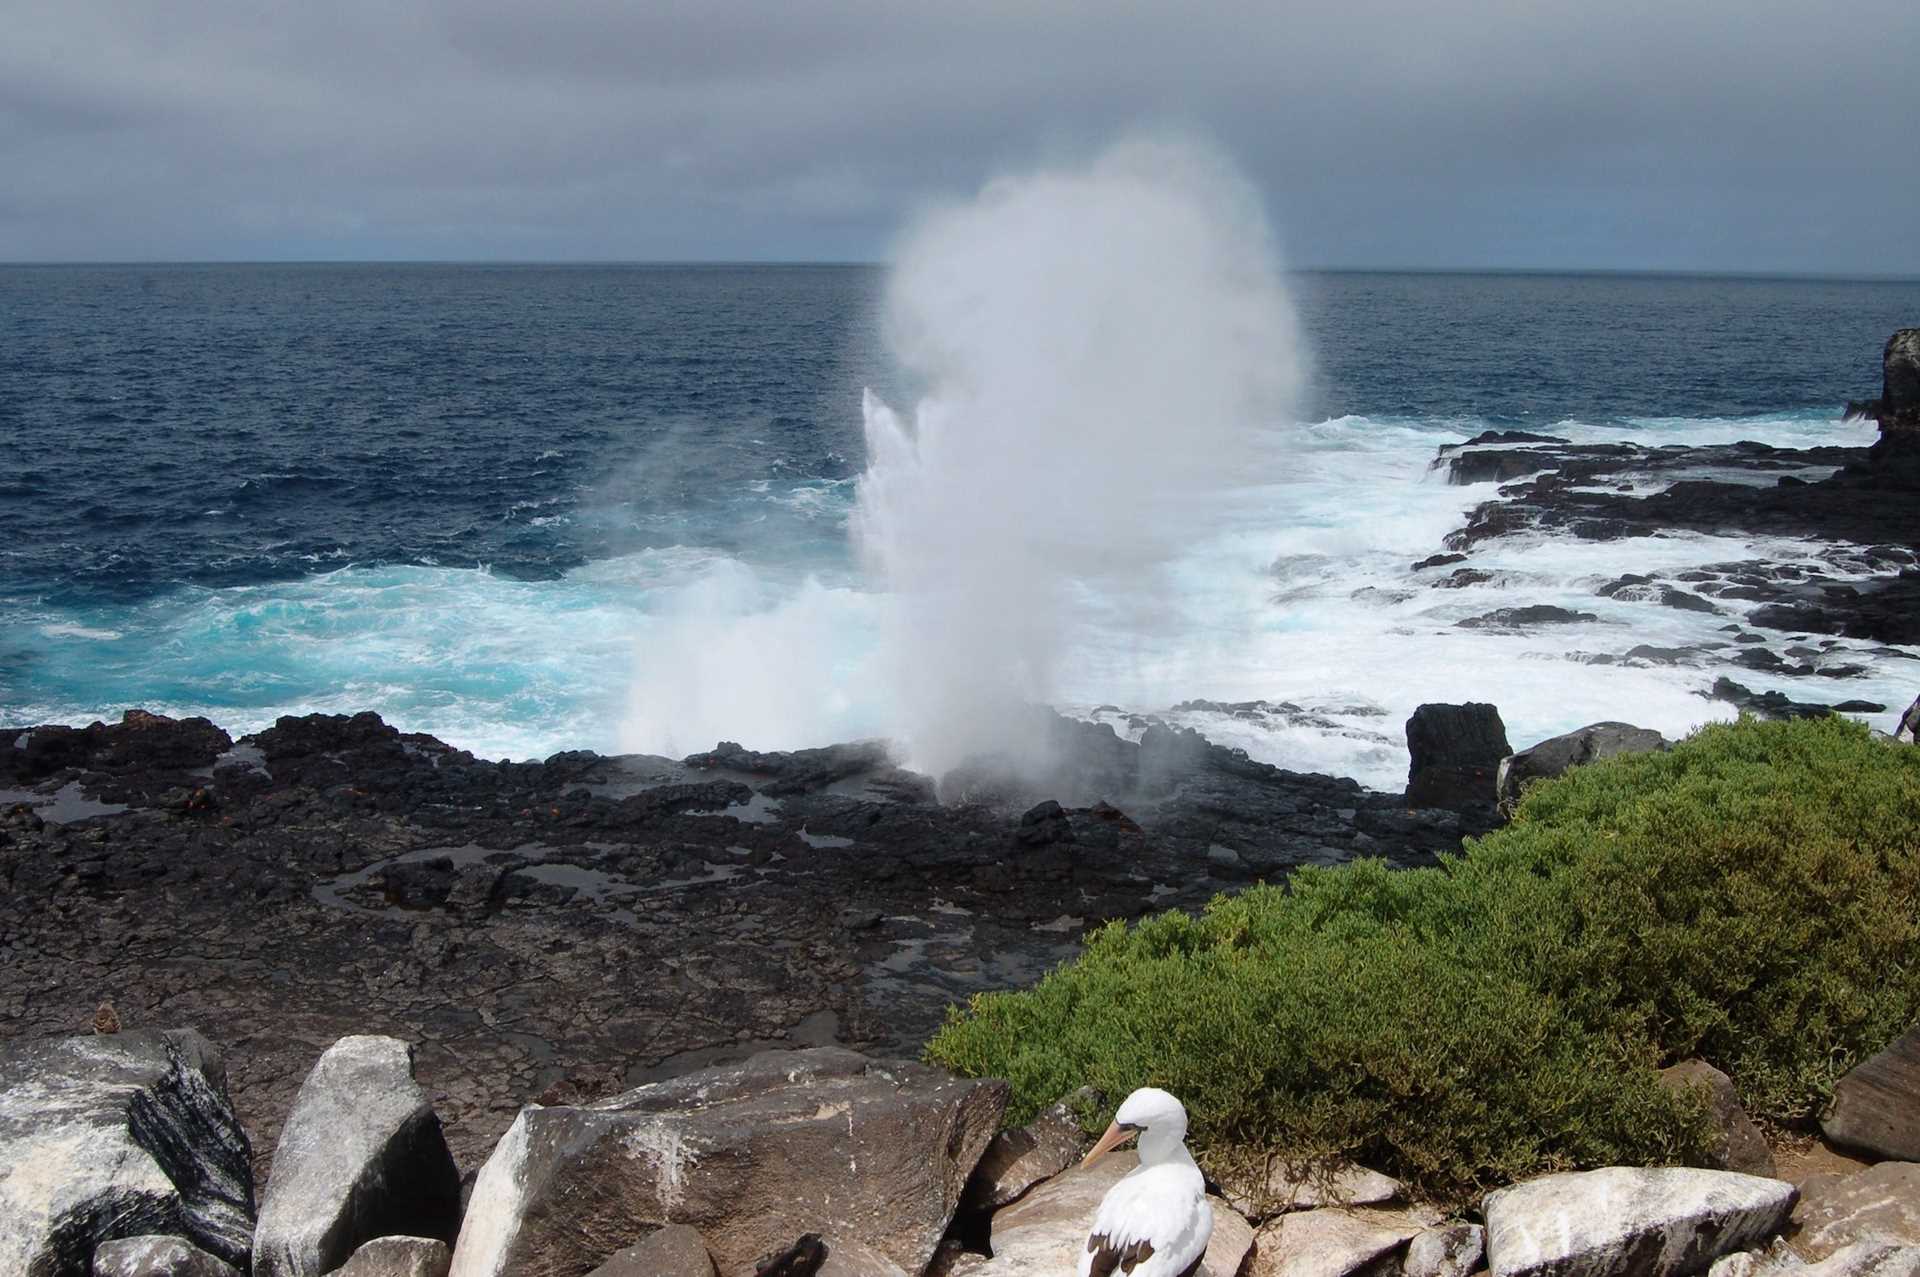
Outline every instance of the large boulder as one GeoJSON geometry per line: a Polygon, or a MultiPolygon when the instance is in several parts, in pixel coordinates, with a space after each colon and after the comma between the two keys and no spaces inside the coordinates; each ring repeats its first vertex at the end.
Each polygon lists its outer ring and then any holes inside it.
{"type": "Polygon", "coordinates": [[[1588,725],[1539,743],[1500,761],[1497,772],[1497,795],[1501,807],[1510,809],[1526,786],[1534,781],[1558,776],[1574,767],[1613,755],[1651,752],[1668,749],[1671,744],[1658,732],[1621,722],[1608,721],[1588,725]]]}
{"type": "Polygon", "coordinates": [[[1405,725],[1410,761],[1407,801],[1413,806],[1458,809],[1491,805],[1496,799],[1496,780],[1500,762],[1512,752],[1497,707],[1483,703],[1449,704],[1431,703],[1418,706],[1405,725]]]}
{"type": "Polygon", "coordinates": [[[1711,1155],[1713,1167],[1771,1178],[1775,1173],[1775,1161],[1765,1138],[1741,1106],[1734,1083],[1727,1075],[1704,1060],[1694,1059],[1660,1070],[1660,1080],[1668,1087],[1702,1091],[1718,1135],[1711,1155]]]}
{"type": "Polygon", "coordinates": [[[411,1046],[397,1038],[352,1035],[338,1040],[323,1054],[301,1086],[280,1137],[254,1240],[254,1277],[317,1277],[342,1266],[363,1243],[387,1234],[416,1235],[451,1243],[460,1228],[460,1177],[429,1099],[414,1079],[411,1046]]]}
{"type": "Polygon", "coordinates": [[[91,1270],[92,1277],[240,1277],[239,1270],[180,1237],[160,1235],[148,1235],[104,1242],[94,1251],[91,1270]]]}
{"type": "Polygon", "coordinates": [[[1821,1125],[1828,1139],[1839,1145],[1861,1149],[1886,1159],[1920,1162],[1920,1026],[1914,1027],[1888,1047],[1850,1070],[1835,1086],[1832,1109],[1821,1125]]]}
{"type": "Polygon", "coordinates": [[[1785,1182],[1726,1171],[1677,1168],[1615,1168],[1551,1175],[1494,1192],[1485,1199],[1488,1258],[1493,1277],[1611,1277],[1676,1277],[1705,1270],[1719,1256],[1753,1247],[1781,1230],[1794,1201],[1795,1189],[1785,1182]]]}
{"type": "Polygon", "coordinates": [[[957,1079],[918,1064],[883,1065],[840,1047],[758,1054],[744,1063],[649,1085],[591,1105],[524,1108],[478,1176],[453,1261],[457,1277],[577,1277],[603,1257],[670,1223],[698,1227],[723,1277],[751,1275],[759,1257],[786,1249],[803,1233],[821,1234],[830,1254],[860,1243],[911,1274],[925,1267],[958,1205],[968,1176],[997,1128],[1009,1094],[1005,1082],[957,1079]]]}
{"type": "MultiPolygon", "coordinates": [[[[1017,1203],[993,1215],[991,1233],[992,1259],[966,1270],[967,1277],[1019,1277],[1076,1271],[1101,1201],[1114,1184],[1138,1166],[1137,1154],[1129,1151],[1108,1155],[1092,1168],[1072,1170],[1040,1185],[1017,1203]]],[[[1219,1198],[1210,1198],[1214,1219],[1213,1231],[1197,1277],[1236,1277],[1255,1238],[1251,1226],[1219,1198]]]]}
{"type": "Polygon", "coordinates": [[[177,1235],[244,1271],[249,1260],[253,1213],[251,1148],[229,1102],[224,1065],[215,1047],[192,1030],[140,1030],[103,1036],[17,1041],[0,1046],[0,1273],[37,1277],[85,1277],[96,1248],[103,1242],[146,1235],[177,1235]]]}
{"type": "Polygon", "coordinates": [[[1821,1260],[1845,1247],[1868,1240],[1920,1247],[1920,1163],[1886,1162],[1849,1176],[1816,1176],[1807,1181],[1792,1217],[1797,1230],[1793,1239],[1796,1249],[1810,1259],[1821,1260]]]}
{"type": "Polygon", "coordinates": [[[1250,1277],[1393,1277],[1402,1271],[1403,1257],[1410,1242],[1434,1222],[1431,1216],[1419,1211],[1357,1208],[1321,1208],[1282,1215],[1258,1231],[1250,1277]]]}

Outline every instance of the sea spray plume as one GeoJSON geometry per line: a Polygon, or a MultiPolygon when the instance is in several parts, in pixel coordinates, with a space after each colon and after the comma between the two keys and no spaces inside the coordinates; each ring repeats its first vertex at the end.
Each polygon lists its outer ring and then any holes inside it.
{"type": "Polygon", "coordinates": [[[994,180],[972,202],[930,215],[900,246],[886,301],[887,336],[901,367],[927,389],[908,424],[869,391],[864,404],[869,460],[852,526],[860,551],[890,593],[884,651],[910,763],[938,774],[969,756],[993,752],[1030,764],[1039,739],[1023,706],[1049,700],[1056,672],[1075,652],[1073,592],[1083,586],[1134,600],[1122,613],[1152,626],[1157,573],[1192,539],[1214,496],[1243,480],[1250,431],[1286,419],[1301,375],[1295,324],[1257,195],[1216,151],[1189,141],[1158,138],[1119,143],[1085,166],[994,180]]]}

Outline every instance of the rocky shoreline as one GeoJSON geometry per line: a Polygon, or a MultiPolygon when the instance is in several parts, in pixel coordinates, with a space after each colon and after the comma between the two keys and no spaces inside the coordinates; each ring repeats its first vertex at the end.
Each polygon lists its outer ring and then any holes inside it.
{"type": "Polygon", "coordinates": [[[270,1151],[299,1082],[328,1043],[351,1033],[381,1033],[411,1041],[462,1165],[474,1165],[529,1100],[591,1098],[775,1047],[840,1045],[890,1055],[914,1054],[951,1004],[976,991],[1026,984],[1074,953],[1085,927],[1173,907],[1196,908],[1217,892],[1366,853],[1416,865],[1491,822],[1491,814],[1415,808],[1347,781],[1271,768],[1185,732],[1152,726],[1137,745],[1100,726],[1051,719],[1061,765],[1044,788],[976,773],[959,801],[937,802],[930,781],[895,768],[875,744],[766,755],[728,746],[683,760],[567,753],[540,763],[490,763],[372,716],[292,718],[237,742],[205,720],[173,721],[133,710],[120,724],[0,731],[0,998],[0,1037],[34,1039],[79,1031],[104,1001],[127,1026],[201,1025],[232,1051],[232,1093],[258,1150],[270,1151]]]}
{"type": "MultiPolygon", "coordinates": [[[[1493,706],[1424,706],[1406,726],[1414,765],[1406,795],[1269,766],[1150,716],[1120,714],[1129,730],[1039,714],[1052,765],[1013,776],[977,765],[935,781],[897,768],[877,742],[764,754],[727,743],[685,759],[564,752],[542,762],[492,762],[366,715],[291,717],[237,741],[211,722],[128,711],[119,724],[0,728],[0,1053],[28,1089],[75,1061],[166,1079],[222,1153],[189,1175],[201,1206],[156,1208],[159,1222],[219,1216],[204,1236],[221,1261],[260,1264],[253,1184],[265,1228],[287,1149],[326,1141],[299,1135],[308,1086],[341,1042],[390,1043],[376,1068],[437,1194],[428,1240],[451,1244],[461,1225],[448,1193],[514,1199],[478,1168],[527,1139],[528,1113],[591,1113],[582,1131],[688,1084],[815,1061],[832,1076],[890,1086],[919,1067],[872,1063],[914,1055],[950,1005],[978,992],[1027,984],[1075,953],[1084,930],[1363,855],[1419,866],[1498,822],[1495,803],[1524,781],[1620,749],[1661,748],[1657,735],[1607,723],[1514,755],[1493,706]],[[146,1063],[124,1061],[97,1043],[138,1042],[146,1063]]],[[[1920,361],[1920,341],[1894,336],[1874,449],[1592,447],[1507,431],[1440,450],[1451,480],[1503,484],[1419,569],[1435,588],[1467,588],[1485,577],[1473,554],[1494,541],[1533,533],[1609,539],[1677,529],[1817,539],[1817,564],[1732,562],[1675,576],[1622,576],[1597,592],[1694,612],[1757,603],[1709,645],[1588,654],[1594,660],[1733,667],[1807,682],[1807,700],[1716,678],[1711,694],[1761,714],[1884,713],[1891,707],[1838,696],[1863,655],[1911,660],[1920,637],[1920,445],[1898,360],[1920,361]]],[[[1442,1221],[1426,1221],[1346,1271],[1466,1272],[1456,1240],[1408,1246],[1442,1221]]],[[[914,1247],[939,1244],[986,1138],[948,1147],[914,1247]]],[[[547,1268],[516,1260],[455,1271],[580,1273],[627,1242],[596,1232],[547,1268]]],[[[1760,1242],[1780,1231],[1792,1199],[1765,1189],[1761,1225],[1712,1224],[1714,1236],[1760,1242]]],[[[1460,622],[1495,629],[1579,623],[1580,614],[1521,607],[1460,622]]],[[[749,1252],[774,1234],[720,1240],[704,1239],[727,1273],[756,1271],[749,1252]]],[[[44,1112],[9,1090],[0,1115],[25,1140],[44,1112]]],[[[880,1264],[818,1271],[919,1272],[903,1251],[880,1264]]],[[[29,1272],[86,1272],[71,1247],[29,1272]]],[[[1299,708],[1253,702],[1211,711],[1282,716],[1299,708]]],[[[114,1273],[203,1271],[154,1261],[114,1273]]],[[[679,1166],[639,1136],[643,1162],[679,1166]]],[[[965,1130],[992,1129],[983,1100],[965,1130]]],[[[1495,1272],[1627,1270],[1511,1266],[1495,1272]]],[[[1326,1250],[1318,1235],[1277,1249],[1326,1250]]],[[[1681,1192],[1639,1185],[1612,1197],[1681,1192]]]]}

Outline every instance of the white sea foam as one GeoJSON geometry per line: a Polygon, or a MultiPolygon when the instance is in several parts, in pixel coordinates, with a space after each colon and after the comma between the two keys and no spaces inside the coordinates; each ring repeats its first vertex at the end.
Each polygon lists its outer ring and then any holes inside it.
{"type": "MultiPolygon", "coordinates": [[[[1720,616],[1597,596],[1598,587],[1625,572],[1675,574],[1695,565],[1748,559],[1800,561],[1821,548],[1794,541],[1678,535],[1603,542],[1507,539],[1479,546],[1471,565],[1497,574],[1488,584],[1441,591],[1410,564],[1430,554],[1492,486],[1451,487],[1429,466],[1437,444],[1477,433],[1482,423],[1392,424],[1354,417],[1255,434],[1242,483],[1222,493],[1157,574],[1156,626],[1106,622],[1140,603],[1135,593],[1076,581],[1059,610],[1072,620],[1052,698],[1065,711],[1087,713],[1106,703],[1149,714],[1190,699],[1291,701],[1307,714],[1249,719],[1200,709],[1167,715],[1262,760],[1393,788],[1405,782],[1404,719],[1421,701],[1479,699],[1499,705],[1516,747],[1600,718],[1626,719],[1675,734],[1732,711],[1702,695],[1719,674],[1806,700],[1868,699],[1891,707],[1870,720],[1886,728],[1911,698],[1919,662],[1845,647],[1864,678],[1798,680],[1710,662],[1697,666],[1594,665],[1576,655],[1715,641],[1754,604],[1722,600],[1720,616]],[[1455,627],[1465,616],[1534,603],[1593,613],[1600,623],[1509,635],[1455,627]]],[[[888,733],[894,720],[878,667],[881,626],[891,600],[858,582],[702,549],[664,548],[592,562],[555,581],[526,582],[461,568],[345,568],[291,582],[177,592],[133,607],[41,614],[14,635],[36,674],[30,690],[0,669],[0,722],[84,722],[135,704],[173,715],[204,714],[235,732],[261,729],[283,713],[381,711],[389,721],[491,757],[541,757],[569,747],[687,753],[729,738],[757,748],[800,747],[888,733]]],[[[1780,417],[1739,432],[1767,442],[1847,435],[1851,427],[1780,417]]]]}
{"type": "Polygon", "coordinates": [[[886,592],[881,668],[898,737],[914,761],[936,772],[976,752],[1023,755],[1021,703],[1051,701],[1086,644],[1071,600],[1087,590],[1107,601],[1097,642],[1108,646],[1163,627],[1154,600],[1166,568],[1208,523],[1215,500],[1244,470],[1251,430],[1286,419],[1299,378],[1296,330],[1264,219],[1252,190],[1217,154],[1191,143],[1159,139],[1122,142],[1083,167],[1045,171],[991,182],[973,201],[932,215],[901,246],[886,304],[890,342],[903,368],[928,390],[906,419],[869,392],[863,407],[869,455],[853,526],[863,557],[886,592]]]}
{"type": "Polygon", "coordinates": [[[124,637],[119,631],[101,628],[95,628],[69,622],[58,622],[41,627],[41,634],[50,638],[73,638],[94,641],[113,641],[124,637]]]}

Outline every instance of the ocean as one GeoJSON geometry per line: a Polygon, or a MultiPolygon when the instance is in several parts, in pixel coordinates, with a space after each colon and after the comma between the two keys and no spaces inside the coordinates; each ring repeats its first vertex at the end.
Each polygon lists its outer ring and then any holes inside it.
{"type": "MultiPolygon", "coordinates": [[[[925,389],[891,357],[882,314],[887,272],[868,266],[367,265],[0,266],[0,723],[85,722],[136,706],[252,731],[287,713],[371,711],[489,757],[541,757],[566,748],[687,754],[725,738],[767,750],[894,733],[894,682],[880,676],[888,590],[850,540],[876,400],[906,410],[925,389]]],[[[1293,273],[1284,281],[1298,319],[1305,386],[1287,417],[1251,422],[1233,480],[1184,510],[1150,597],[1074,579],[1039,687],[1064,712],[1164,711],[1189,700],[1291,702],[1299,713],[1245,716],[1198,707],[1169,714],[1265,761],[1396,788],[1406,777],[1400,722],[1420,701],[1492,700],[1517,747],[1598,718],[1625,719],[1674,734],[1732,711],[1702,695],[1718,670],[1591,664],[1572,652],[1697,642],[1729,619],[1595,596],[1620,573],[1813,553],[1808,543],[1682,535],[1596,543],[1505,540],[1475,554],[1496,578],[1468,590],[1427,590],[1411,571],[1493,486],[1450,486],[1430,466],[1437,447],[1495,427],[1654,443],[1868,444],[1874,427],[1838,420],[1843,401],[1876,393],[1886,334],[1920,319],[1920,283],[1634,276],[1293,273]],[[1541,602],[1599,614],[1594,634],[1503,635],[1454,627],[1463,616],[1541,602]]],[[[1889,658],[1820,692],[1906,705],[1912,663],[1889,658]]],[[[1806,696],[1791,680],[1740,670],[1741,682],[1806,696]]],[[[991,457],[975,470],[982,498],[995,481],[991,457]]],[[[1073,465],[1045,479],[1071,491],[1073,465]]]]}

